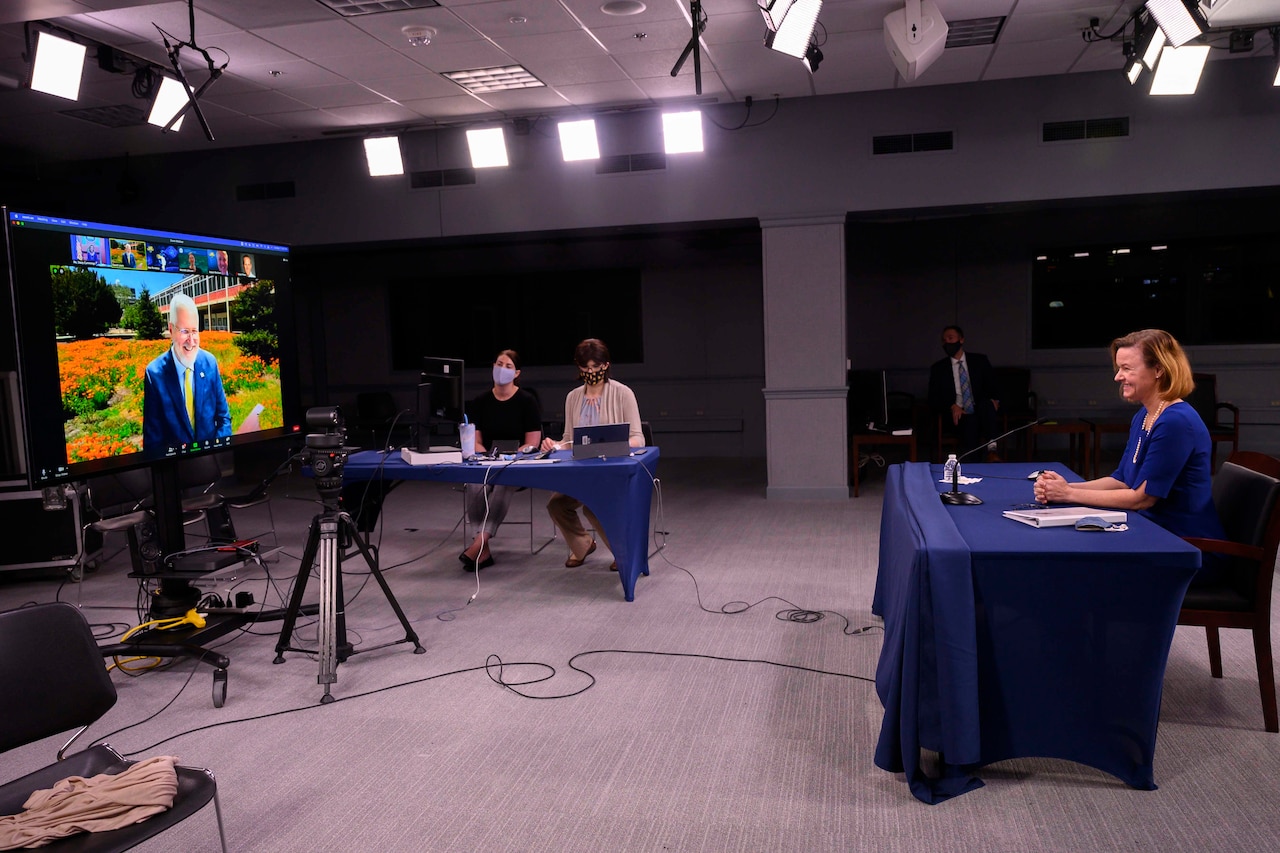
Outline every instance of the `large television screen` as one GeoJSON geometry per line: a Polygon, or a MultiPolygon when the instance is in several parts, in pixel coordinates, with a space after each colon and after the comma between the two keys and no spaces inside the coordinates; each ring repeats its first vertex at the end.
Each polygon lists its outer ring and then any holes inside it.
{"type": "Polygon", "coordinates": [[[3,210],[12,328],[5,336],[14,355],[21,399],[19,422],[29,484],[37,488],[130,466],[231,448],[240,444],[298,432],[299,415],[293,390],[292,339],[288,322],[289,248],[271,242],[179,233],[3,210]]]}

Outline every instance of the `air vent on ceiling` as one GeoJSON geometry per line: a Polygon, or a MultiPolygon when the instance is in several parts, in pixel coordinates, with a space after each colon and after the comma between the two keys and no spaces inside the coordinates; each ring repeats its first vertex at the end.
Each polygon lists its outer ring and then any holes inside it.
{"type": "Polygon", "coordinates": [[[1112,118],[1086,119],[1043,123],[1042,129],[1042,142],[1076,141],[1090,139],[1107,139],[1129,137],[1129,117],[1114,117],[1112,118]]]}
{"type": "Polygon", "coordinates": [[[397,12],[414,9],[438,7],[440,3],[435,0],[318,0],[316,1],[345,17],[353,17],[385,12],[397,12]]]}
{"type": "Polygon", "coordinates": [[[449,186],[474,185],[476,181],[476,170],[472,168],[459,168],[453,169],[420,171],[410,172],[410,178],[411,188],[416,189],[435,188],[449,186]]]}
{"type": "Polygon", "coordinates": [[[292,198],[296,196],[294,181],[283,181],[240,185],[236,186],[236,198],[237,202],[256,201],[273,199],[292,198]]]}
{"type": "Polygon", "coordinates": [[[873,137],[873,155],[918,153],[932,151],[945,151],[953,149],[953,131],[939,131],[913,134],[886,135],[873,137]]]}
{"type": "Polygon", "coordinates": [[[135,106],[127,104],[110,106],[81,108],[60,111],[60,114],[87,121],[110,128],[119,128],[146,125],[147,113],[135,106]]]}
{"type": "Polygon", "coordinates": [[[666,153],[651,153],[627,154],[599,158],[595,167],[597,174],[611,174],[658,170],[663,170],[666,166],[666,153]]]}
{"type": "Polygon", "coordinates": [[[948,30],[945,47],[950,48],[986,45],[994,44],[997,39],[1006,19],[1002,16],[952,21],[947,22],[948,30]]]}

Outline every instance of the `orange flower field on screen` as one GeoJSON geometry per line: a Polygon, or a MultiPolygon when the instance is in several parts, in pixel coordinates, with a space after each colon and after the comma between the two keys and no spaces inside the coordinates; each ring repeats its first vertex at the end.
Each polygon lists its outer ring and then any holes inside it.
{"type": "MultiPolygon", "coordinates": [[[[127,339],[97,338],[57,344],[68,463],[86,461],[141,450],[142,434],[143,382],[146,366],[169,348],[169,340],[140,341],[127,339]]],[[[234,344],[234,333],[210,331],[200,333],[200,346],[217,359],[232,419],[233,432],[256,405],[265,407],[259,418],[262,428],[283,426],[278,363],[267,363],[256,356],[243,354],[234,344]]]]}

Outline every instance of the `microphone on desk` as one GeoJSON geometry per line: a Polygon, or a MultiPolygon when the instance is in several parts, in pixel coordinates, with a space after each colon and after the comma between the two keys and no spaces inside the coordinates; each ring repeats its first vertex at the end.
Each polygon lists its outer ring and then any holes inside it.
{"type": "Polygon", "coordinates": [[[958,479],[960,467],[959,463],[974,453],[1019,432],[1045,422],[1048,418],[1040,418],[1014,428],[993,439],[970,450],[957,457],[957,464],[952,470],[951,487],[950,491],[940,493],[940,498],[944,504],[955,506],[969,506],[983,504],[982,500],[975,495],[958,490],[958,479]]]}

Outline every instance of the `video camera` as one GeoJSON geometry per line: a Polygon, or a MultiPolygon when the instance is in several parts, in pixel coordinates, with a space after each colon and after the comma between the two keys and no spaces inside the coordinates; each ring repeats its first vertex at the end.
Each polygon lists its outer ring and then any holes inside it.
{"type": "Polygon", "coordinates": [[[301,455],[304,462],[311,466],[317,489],[323,498],[337,499],[342,487],[343,469],[348,457],[345,423],[339,407],[334,406],[308,408],[305,419],[309,431],[305,439],[305,447],[301,455]]]}

